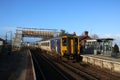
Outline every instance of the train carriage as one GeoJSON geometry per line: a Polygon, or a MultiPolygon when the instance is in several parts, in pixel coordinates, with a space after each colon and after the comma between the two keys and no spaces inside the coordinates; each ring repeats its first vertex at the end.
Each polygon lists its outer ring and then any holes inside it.
{"type": "Polygon", "coordinates": [[[79,40],[77,36],[70,35],[72,36],[68,35],[70,36],[66,35],[68,36],[63,36],[50,39],[51,46],[51,50],[57,53],[58,54],[60,54],[62,56],[75,56],[80,54],[80,49],[79,40]]]}
{"type": "Polygon", "coordinates": [[[45,40],[47,41],[42,41],[38,42],[38,47],[46,51],[51,51],[51,47],[50,44],[51,46],[50,40],[45,40]]]}
{"type": "Polygon", "coordinates": [[[66,35],[64,36],[52,38],[49,40],[45,41],[41,41],[37,44],[39,45],[41,49],[48,51],[55,52],[57,54],[62,55],[60,56],[65,56],[69,57],[70,56],[74,57],[75,56],[79,56],[80,55],[80,51],[79,38],[76,36],[70,35],[66,35]]]}

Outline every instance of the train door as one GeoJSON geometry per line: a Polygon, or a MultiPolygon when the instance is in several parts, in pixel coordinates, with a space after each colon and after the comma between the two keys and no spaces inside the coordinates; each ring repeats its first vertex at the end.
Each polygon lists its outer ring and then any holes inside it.
{"type": "Polygon", "coordinates": [[[72,55],[79,53],[79,49],[78,38],[75,38],[72,37],[68,38],[68,53],[72,55]]]}
{"type": "Polygon", "coordinates": [[[74,53],[77,54],[79,53],[79,42],[78,38],[74,38],[74,53]]]}
{"type": "Polygon", "coordinates": [[[60,39],[56,39],[55,42],[55,51],[58,53],[60,53],[60,48],[61,50],[60,45],[60,39]]]}
{"type": "Polygon", "coordinates": [[[67,45],[68,41],[66,37],[62,37],[61,40],[61,49],[60,47],[61,51],[61,55],[63,56],[67,53],[68,53],[67,49],[69,48],[67,48],[68,44],[67,45]]]}
{"type": "Polygon", "coordinates": [[[67,49],[68,53],[67,51],[68,55],[70,55],[74,53],[74,49],[73,44],[74,46],[74,42],[73,38],[69,37],[68,38],[68,42],[67,49]]]}
{"type": "Polygon", "coordinates": [[[55,40],[55,52],[58,53],[58,51],[57,40],[55,40]]]}
{"type": "Polygon", "coordinates": [[[71,46],[70,39],[68,36],[67,41],[67,54],[68,56],[71,52],[71,49],[70,44],[71,46]]]}

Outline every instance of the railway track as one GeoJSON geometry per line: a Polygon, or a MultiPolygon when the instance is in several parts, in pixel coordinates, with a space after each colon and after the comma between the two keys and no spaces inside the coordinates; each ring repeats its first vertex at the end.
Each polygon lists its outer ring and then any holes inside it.
{"type": "MultiPolygon", "coordinates": [[[[119,80],[120,78],[120,76],[116,76],[106,72],[100,69],[98,69],[95,67],[89,66],[91,65],[81,63],[77,63],[72,60],[67,60],[66,58],[62,58],[62,61],[56,61],[60,59],[57,58],[57,60],[54,55],[48,55],[47,53],[43,53],[42,51],[42,55],[44,55],[41,57],[45,57],[45,60],[46,58],[49,62],[53,62],[50,64],[55,64],[56,66],[54,67],[59,67],[58,70],[62,69],[64,72],[61,73],[69,73],[67,74],[71,76],[74,78],[70,80],[76,79],[74,80],[119,80]]],[[[40,53],[40,51],[36,51],[39,53],[40,53]]],[[[44,64],[43,62],[42,64],[44,64]]]]}
{"type": "MultiPolygon", "coordinates": [[[[120,78],[120,76],[113,73],[107,70],[102,69],[98,67],[93,66],[89,64],[81,63],[83,62],[79,63],[72,63],[74,62],[69,60],[68,62],[68,60],[64,61],[64,59],[62,64],[65,64],[66,66],[66,64],[73,67],[74,68],[78,70],[76,71],[81,71],[96,78],[98,80],[119,80],[120,78]]],[[[93,80],[93,79],[92,78],[92,80],[93,80]]]]}
{"type": "MultiPolygon", "coordinates": [[[[62,59],[62,60],[60,64],[68,69],[69,69],[81,77],[85,80],[119,80],[120,78],[120,76],[110,72],[111,71],[101,69],[97,67],[93,66],[89,64],[79,63],[75,62],[72,60],[68,60],[66,58],[62,59]]],[[[50,58],[54,60],[52,61],[55,61],[54,57],[53,59],[54,55],[50,55],[46,54],[45,56],[50,58]]],[[[56,63],[59,64],[59,62],[56,63]]]]}
{"type": "Polygon", "coordinates": [[[67,63],[67,64],[64,62],[61,63],[61,64],[71,70],[75,73],[82,77],[83,79],[88,80],[98,80],[100,79],[96,77],[96,75],[90,73],[81,68],[78,68],[72,65],[67,63]]]}
{"type": "Polygon", "coordinates": [[[68,74],[69,72],[69,76],[70,75],[76,79],[77,80],[99,80],[99,78],[98,78],[94,75],[89,73],[89,72],[84,71],[84,69],[79,69],[65,62],[64,61],[59,63],[60,62],[56,62],[56,60],[52,59],[53,57],[52,56],[48,56],[47,54],[47,57],[44,53],[43,55],[47,58],[50,59],[51,57],[52,61],[53,63],[54,61],[54,65],[55,64],[62,69],[67,71],[68,74]],[[67,69],[68,70],[66,70],[66,69],[67,69]]]}
{"type": "Polygon", "coordinates": [[[37,51],[33,50],[31,50],[32,55],[34,63],[36,74],[36,76],[37,80],[75,80],[75,79],[64,73],[60,70],[53,64],[47,59],[43,56],[37,51]]]}

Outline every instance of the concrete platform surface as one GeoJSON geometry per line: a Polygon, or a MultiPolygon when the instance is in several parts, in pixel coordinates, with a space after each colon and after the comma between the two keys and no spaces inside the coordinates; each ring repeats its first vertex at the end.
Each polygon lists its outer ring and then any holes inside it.
{"type": "Polygon", "coordinates": [[[34,68],[30,52],[28,52],[30,51],[26,49],[18,52],[12,52],[9,56],[8,54],[4,54],[0,55],[0,80],[36,80],[35,75],[34,68]]]}
{"type": "Polygon", "coordinates": [[[100,66],[99,67],[107,69],[113,72],[117,72],[120,73],[120,58],[114,58],[109,56],[95,55],[80,55],[83,57],[82,61],[86,63],[89,63],[96,66],[100,66]]]}
{"type": "Polygon", "coordinates": [[[113,57],[109,56],[97,55],[93,55],[88,54],[84,55],[80,55],[83,56],[87,56],[96,58],[101,59],[107,60],[110,61],[118,62],[119,64],[120,60],[120,57],[113,57]]]}

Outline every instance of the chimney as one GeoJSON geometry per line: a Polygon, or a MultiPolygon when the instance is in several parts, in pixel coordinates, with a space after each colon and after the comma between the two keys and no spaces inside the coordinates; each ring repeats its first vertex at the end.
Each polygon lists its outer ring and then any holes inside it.
{"type": "Polygon", "coordinates": [[[85,31],[84,34],[84,36],[88,36],[88,31],[85,31]]]}

